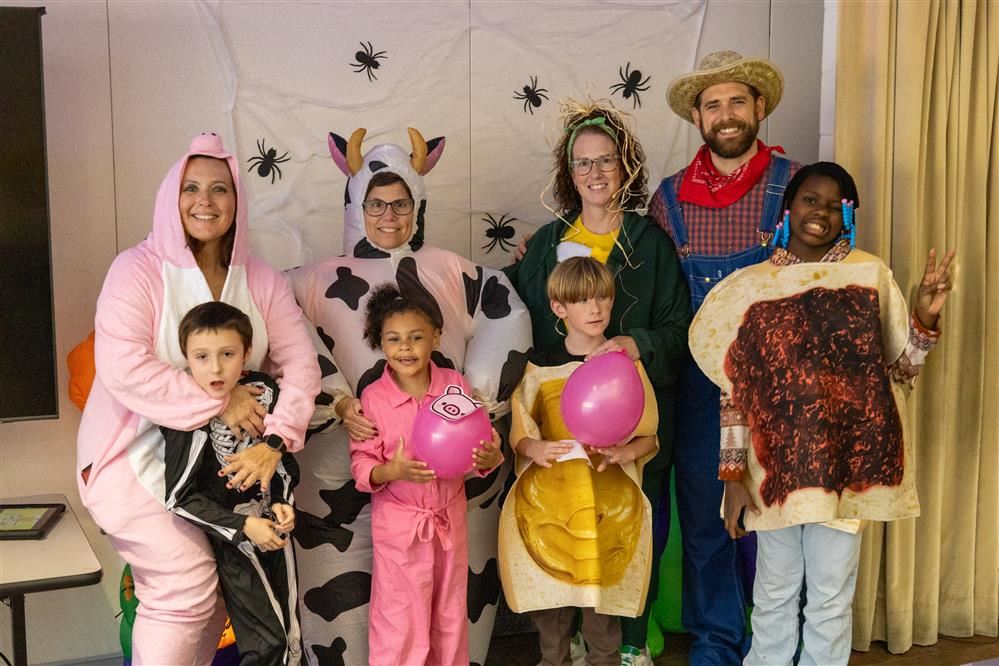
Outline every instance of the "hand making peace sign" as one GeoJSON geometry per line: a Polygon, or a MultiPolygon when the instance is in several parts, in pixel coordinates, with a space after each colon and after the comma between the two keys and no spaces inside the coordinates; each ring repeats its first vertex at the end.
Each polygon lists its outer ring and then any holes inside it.
{"type": "Polygon", "coordinates": [[[921,324],[931,330],[936,330],[938,316],[952,289],[951,277],[948,269],[955,255],[955,250],[950,250],[940,262],[939,266],[936,265],[936,252],[934,248],[929,251],[926,265],[922,279],[917,291],[915,307],[915,312],[921,324]]]}

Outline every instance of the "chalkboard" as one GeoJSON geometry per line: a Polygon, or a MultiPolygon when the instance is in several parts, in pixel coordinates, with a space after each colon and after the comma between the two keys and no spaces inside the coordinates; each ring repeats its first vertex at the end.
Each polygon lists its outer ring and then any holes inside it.
{"type": "Polygon", "coordinates": [[[58,410],[47,175],[41,29],[44,8],[0,7],[0,173],[0,421],[48,418],[57,418],[58,410]]]}

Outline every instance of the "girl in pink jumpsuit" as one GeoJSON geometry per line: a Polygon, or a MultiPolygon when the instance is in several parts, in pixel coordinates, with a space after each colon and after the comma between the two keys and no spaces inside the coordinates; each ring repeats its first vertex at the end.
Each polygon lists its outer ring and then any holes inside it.
{"type": "MultiPolygon", "coordinates": [[[[381,377],[366,388],[360,398],[364,414],[378,427],[377,437],[362,441],[351,440],[352,471],[358,490],[372,493],[372,538],[374,550],[369,625],[369,663],[373,665],[465,664],[469,663],[466,612],[467,556],[466,504],[463,479],[438,479],[425,463],[413,460],[410,445],[413,421],[419,408],[445,393],[448,385],[459,385],[467,395],[472,392],[461,373],[435,365],[430,355],[438,347],[443,324],[439,311],[418,300],[406,300],[394,285],[384,285],[375,290],[366,307],[365,338],[372,348],[381,347],[387,361],[381,377]]],[[[498,434],[493,429],[493,439],[472,452],[475,471],[483,476],[502,462],[498,434]]]]}
{"type": "MultiPolygon", "coordinates": [[[[248,253],[247,199],[239,182],[239,165],[215,134],[203,134],[193,139],[191,147],[166,176],[157,195],[152,232],[143,242],[117,256],[110,268],[97,303],[95,347],[96,376],[81,422],[78,438],[78,482],[81,499],[122,558],[131,564],[137,595],[141,600],[133,632],[133,663],[177,666],[211,663],[226,615],[218,594],[216,569],[210,546],[202,531],[164,509],[164,441],[157,424],[184,431],[196,430],[217,415],[231,427],[257,435],[278,434],[292,452],[301,448],[319,386],[320,372],[305,321],[283,276],[248,253]],[[176,330],[183,315],[195,305],[211,300],[225,301],[250,315],[254,332],[248,369],[260,369],[266,360],[281,389],[281,402],[271,415],[257,410],[255,397],[244,390],[222,399],[211,398],[183,369],[185,365],[176,330]]],[[[280,455],[255,446],[256,454],[235,456],[228,468],[237,483],[268,485],[280,455]]]]}

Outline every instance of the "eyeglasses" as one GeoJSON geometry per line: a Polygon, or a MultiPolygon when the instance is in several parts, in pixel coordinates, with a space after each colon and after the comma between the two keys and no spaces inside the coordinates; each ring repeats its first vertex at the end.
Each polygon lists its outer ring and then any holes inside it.
{"type": "Polygon", "coordinates": [[[379,199],[372,199],[362,202],[362,207],[365,213],[374,217],[381,217],[390,206],[396,215],[405,215],[413,211],[415,201],[412,199],[401,199],[390,202],[386,202],[379,199]]]}
{"type": "Polygon", "coordinates": [[[618,168],[619,155],[615,154],[613,155],[604,155],[594,159],[586,158],[581,158],[570,160],[570,165],[576,175],[583,176],[587,175],[595,164],[601,172],[612,172],[618,168]]]}

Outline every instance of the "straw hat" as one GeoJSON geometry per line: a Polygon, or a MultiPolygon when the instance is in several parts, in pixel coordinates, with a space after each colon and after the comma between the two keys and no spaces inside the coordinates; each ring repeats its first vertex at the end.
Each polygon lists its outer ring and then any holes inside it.
{"type": "Polygon", "coordinates": [[[696,97],[705,89],[715,84],[727,82],[740,82],[753,87],[765,98],[765,117],[772,113],[780,101],[783,91],[783,76],[774,64],[767,60],[759,58],[745,58],[735,51],[717,51],[703,57],[697,70],[674,79],[669,85],[667,99],[670,108],[678,115],[689,122],[693,123],[691,112],[696,97]]]}

